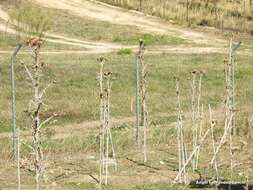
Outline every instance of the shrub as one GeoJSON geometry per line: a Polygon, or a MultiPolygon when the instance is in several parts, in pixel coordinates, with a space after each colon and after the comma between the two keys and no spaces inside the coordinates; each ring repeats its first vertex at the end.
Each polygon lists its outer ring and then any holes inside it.
{"type": "Polygon", "coordinates": [[[132,54],[132,49],[127,48],[123,48],[119,50],[118,53],[120,55],[128,55],[132,54]]]}
{"type": "Polygon", "coordinates": [[[27,34],[31,34],[39,36],[42,36],[46,31],[50,30],[53,24],[53,23],[49,16],[48,15],[42,8],[35,6],[31,3],[27,2],[28,3],[22,3],[17,10],[10,15],[12,23],[17,26],[18,30],[27,34]]]}

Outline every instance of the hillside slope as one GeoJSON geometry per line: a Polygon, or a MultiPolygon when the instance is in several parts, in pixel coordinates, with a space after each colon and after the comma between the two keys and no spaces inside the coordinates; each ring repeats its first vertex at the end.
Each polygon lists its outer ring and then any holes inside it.
{"type": "Polygon", "coordinates": [[[176,35],[193,42],[200,44],[216,45],[225,41],[218,39],[214,36],[210,36],[200,32],[196,32],[185,29],[180,28],[163,21],[157,18],[143,15],[135,12],[126,11],[126,10],[103,4],[97,3],[95,0],[94,2],[78,0],[68,0],[70,1],[62,0],[35,0],[40,4],[46,7],[65,10],[69,11],[69,13],[82,17],[88,17],[109,22],[116,24],[122,25],[137,26],[143,30],[147,32],[167,34],[176,35]]]}

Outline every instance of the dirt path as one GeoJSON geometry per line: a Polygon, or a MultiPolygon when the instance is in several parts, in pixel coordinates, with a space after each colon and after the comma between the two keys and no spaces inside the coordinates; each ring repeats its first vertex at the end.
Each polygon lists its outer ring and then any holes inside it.
{"type": "MultiPolygon", "coordinates": [[[[197,47],[177,46],[172,46],[174,47],[168,46],[150,46],[152,47],[147,47],[145,54],[178,54],[200,54],[198,55],[205,54],[214,54],[212,53],[221,54],[227,54],[227,50],[226,48],[212,47],[197,47]]],[[[70,54],[74,55],[89,54],[94,54],[109,53],[114,52],[118,50],[117,48],[109,49],[105,47],[101,48],[100,46],[98,49],[94,49],[80,50],[63,50],[57,51],[53,50],[43,51],[40,53],[47,55],[59,55],[70,54]]],[[[249,49],[245,49],[237,52],[238,55],[253,55],[253,52],[249,49]]],[[[0,50],[0,55],[8,54],[12,54],[14,52],[11,50],[0,50]]],[[[129,48],[133,50],[133,52],[137,52],[137,46],[127,46],[123,48],[129,48]]],[[[27,54],[30,52],[22,51],[18,54],[27,54]]],[[[66,41],[66,44],[72,44],[71,42],[67,43],[66,41]]]]}
{"type": "MultiPolygon", "coordinates": [[[[207,36],[203,33],[186,30],[175,26],[163,21],[159,18],[148,16],[135,12],[122,9],[94,1],[93,2],[85,0],[36,0],[36,2],[45,7],[54,8],[65,10],[72,14],[82,17],[89,17],[100,20],[110,22],[114,24],[134,26],[141,27],[145,32],[168,34],[181,37],[187,40],[198,44],[202,46],[204,43],[210,47],[198,47],[190,48],[186,46],[171,47],[167,46],[151,47],[149,53],[167,53],[165,52],[174,53],[216,53],[223,52],[222,48],[225,42],[212,36],[207,36]]],[[[47,33],[45,39],[49,42],[66,45],[77,46],[83,48],[84,50],[75,52],[67,51],[58,51],[46,52],[51,54],[72,53],[107,53],[120,50],[118,49],[127,48],[136,49],[136,46],[118,45],[120,44],[92,42],[76,39],[56,34],[47,33]]],[[[9,24],[8,29],[5,24],[0,24],[0,31],[11,33],[11,34],[15,34],[15,30],[11,29],[9,24]]],[[[8,14],[2,10],[0,5],[0,18],[6,21],[6,22],[10,20],[8,14]]],[[[5,51],[0,53],[6,53],[5,51]]]]}
{"type": "MultiPolygon", "coordinates": [[[[219,53],[226,53],[226,49],[222,48],[202,47],[198,47],[190,48],[179,46],[174,47],[164,46],[153,46],[155,47],[150,47],[146,50],[145,54],[156,54],[167,53],[186,54],[200,54],[219,53]]],[[[85,50],[72,50],[48,51],[44,51],[40,52],[43,54],[52,55],[73,54],[92,54],[113,52],[113,51],[117,50],[116,48],[112,49],[102,48],[101,47],[97,50],[93,49],[85,50]]],[[[0,49],[0,54],[10,54],[14,52],[6,50],[1,51],[0,49]]],[[[134,51],[138,50],[137,49],[137,45],[136,47],[132,46],[126,48],[130,48],[134,51]]],[[[26,54],[29,52],[20,52],[20,54],[26,54]]],[[[248,55],[251,52],[244,53],[248,55]]]]}
{"type": "MultiPolygon", "coordinates": [[[[45,41],[57,44],[65,45],[70,46],[74,46],[82,48],[86,53],[107,53],[111,52],[124,48],[132,48],[132,46],[124,46],[107,43],[99,43],[86,41],[76,40],[78,39],[66,38],[66,37],[53,34],[47,34],[45,38],[43,38],[45,41]]],[[[5,32],[3,33],[17,34],[17,32],[13,29],[9,27],[5,27],[7,26],[3,24],[0,24],[0,31],[5,32]]],[[[6,51],[1,51],[1,53],[6,53],[6,51]]],[[[64,53],[64,52],[65,51],[61,52],[64,53]]]]}
{"type": "MultiPolygon", "coordinates": [[[[125,46],[109,43],[92,42],[88,41],[81,40],[60,35],[56,34],[48,33],[46,33],[44,38],[46,41],[58,44],[66,45],[77,46],[82,48],[88,53],[106,53],[121,49],[122,48],[132,48],[132,46],[125,46]]],[[[4,24],[0,22],[0,31],[5,32],[3,33],[17,34],[17,30],[16,32],[9,23],[10,19],[10,18],[7,13],[3,10],[1,6],[0,7],[0,18],[6,22],[5,24],[4,24]]],[[[25,33],[20,35],[24,35],[25,37],[25,33]]]]}
{"type": "MultiPolygon", "coordinates": [[[[194,54],[221,53],[227,53],[227,43],[223,40],[209,34],[193,31],[176,26],[155,17],[144,15],[135,11],[130,11],[95,1],[81,0],[35,0],[35,2],[42,6],[64,10],[71,14],[82,17],[87,17],[112,23],[121,25],[136,26],[147,32],[154,33],[159,33],[172,35],[186,39],[187,41],[195,43],[194,47],[190,45],[164,46],[149,46],[146,53],[150,54],[171,53],[194,54]]],[[[138,46],[128,45],[123,45],[111,43],[93,42],[72,38],[57,34],[47,33],[45,38],[48,42],[70,46],[80,47],[80,50],[75,51],[71,50],[54,51],[56,50],[42,52],[45,54],[78,54],[105,53],[116,52],[121,49],[126,48],[136,50],[138,46]]],[[[7,13],[2,9],[0,4],[0,31],[15,34],[16,31],[8,25],[1,23],[1,19],[8,22],[10,19],[7,13]]],[[[240,54],[252,54],[251,50],[242,50],[240,54]]],[[[0,51],[0,54],[9,54],[9,51],[0,51]]]]}
{"type": "MultiPolygon", "coordinates": [[[[49,42],[57,44],[73,46],[79,47],[83,49],[83,53],[84,51],[87,53],[107,53],[111,52],[124,48],[131,48],[134,46],[124,46],[108,43],[102,43],[85,41],[66,37],[54,34],[46,34],[46,38],[42,38],[48,42],[49,42]]],[[[6,24],[1,24],[0,22],[0,31],[4,32],[2,33],[17,34],[17,32],[13,29],[9,27],[8,28],[6,24]]],[[[0,53],[5,53],[9,51],[7,51],[1,51],[0,53]]],[[[61,52],[64,53],[65,51],[61,52]]]]}
{"type": "MultiPolygon", "coordinates": [[[[94,128],[99,127],[100,121],[99,120],[95,121],[85,121],[79,124],[68,124],[63,127],[60,125],[56,125],[49,128],[57,132],[53,137],[53,139],[63,139],[70,136],[81,135],[80,131],[86,130],[90,128],[94,128]]],[[[124,118],[116,118],[112,119],[111,124],[112,122],[112,126],[119,126],[124,123],[134,122],[135,118],[133,117],[126,117],[124,118]]],[[[7,138],[11,137],[11,133],[7,132],[3,133],[0,133],[0,139],[7,138]]],[[[21,138],[25,138],[30,136],[30,132],[29,130],[27,131],[22,131],[21,134],[21,138]]]]}
{"type": "Polygon", "coordinates": [[[123,25],[136,26],[147,32],[155,33],[168,34],[179,36],[184,39],[194,42],[198,44],[205,44],[217,46],[220,45],[216,43],[224,43],[224,41],[214,36],[209,36],[203,33],[197,32],[192,31],[180,28],[170,24],[158,18],[144,15],[136,12],[130,11],[116,7],[107,5],[102,3],[99,3],[95,1],[81,0],[34,0],[39,4],[49,8],[53,8],[65,10],[74,15],[82,17],[89,17],[95,19],[109,22],[115,24],[123,25]]]}
{"type": "Polygon", "coordinates": [[[4,20],[9,20],[9,18],[8,14],[4,11],[3,10],[1,4],[0,7],[0,18],[4,20]]]}
{"type": "MultiPolygon", "coordinates": [[[[219,46],[215,46],[213,38],[205,36],[204,34],[181,29],[162,21],[158,18],[147,16],[134,12],[129,11],[101,3],[79,0],[37,0],[35,1],[45,7],[67,10],[69,13],[83,17],[88,17],[109,22],[116,24],[135,26],[139,27],[146,31],[153,33],[164,33],[174,35],[178,35],[190,41],[192,41],[202,46],[198,47],[190,47],[181,45],[179,46],[152,46],[147,49],[147,53],[151,54],[168,53],[176,53],[191,54],[196,53],[200,54],[209,53],[226,53],[222,45],[223,43],[218,43],[219,46]],[[208,47],[203,47],[202,44],[208,44],[208,47]]],[[[105,43],[85,41],[56,34],[46,33],[46,37],[44,38],[46,41],[58,44],[81,47],[81,51],[63,51],[45,51],[44,54],[66,54],[105,53],[114,52],[124,48],[136,50],[137,46],[115,44],[111,43],[105,43]]],[[[14,34],[17,32],[5,24],[0,24],[0,31],[14,34]]],[[[0,5],[0,18],[4,20],[8,23],[10,19],[7,13],[2,10],[0,5]]],[[[9,54],[9,51],[0,51],[0,54],[9,54]]],[[[221,42],[223,40],[217,40],[221,42]]]]}
{"type": "MultiPolygon", "coordinates": [[[[52,138],[55,139],[61,139],[72,136],[84,135],[80,132],[90,129],[94,129],[95,128],[99,129],[100,121],[98,120],[94,120],[96,121],[85,121],[78,124],[70,124],[64,125],[64,127],[61,125],[54,125],[49,128],[53,130],[57,132],[56,133],[52,138]]],[[[111,121],[111,125],[113,128],[123,125],[121,124],[131,123],[135,122],[136,117],[122,117],[118,118],[112,118],[111,121]]],[[[174,116],[173,114],[163,113],[157,113],[157,114],[150,116],[153,117],[157,117],[155,116],[164,117],[170,117],[174,116]]],[[[10,132],[3,132],[5,133],[0,133],[0,139],[12,137],[10,132]]],[[[27,131],[22,131],[21,134],[21,138],[26,139],[25,137],[29,137],[30,136],[30,132],[29,130],[27,131]]]]}

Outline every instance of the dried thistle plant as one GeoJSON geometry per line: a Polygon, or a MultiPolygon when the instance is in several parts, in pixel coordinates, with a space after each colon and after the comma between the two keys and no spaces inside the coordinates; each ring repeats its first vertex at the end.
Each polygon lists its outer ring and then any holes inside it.
{"type": "Polygon", "coordinates": [[[48,88],[54,83],[52,82],[45,86],[42,81],[41,78],[45,64],[41,59],[40,53],[43,42],[41,38],[32,38],[26,41],[26,46],[31,50],[32,56],[32,64],[31,69],[24,63],[22,63],[29,78],[32,85],[31,85],[33,92],[33,96],[30,101],[27,112],[28,115],[31,120],[31,128],[32,138],[33,142],[31,147],[33,156],[33,162],[32,160],[33,169],[35,174],[35,178],[36,190],[39,190],[41,181],[45,173],[45,166],[46,168],[42,147],[41,135],[42,135],[41,131],[42,127],[51,121],[55,115],[53,115],[43,121],[41,119],[40,115],[44,105],[45,99],[44,97],[46,93],[48,88]]]}
{"type": "Polygon", "coordinates": [[[104,65],[106,61],[106,59],[102,57],[97,60],[100,64],[99,82],[100,96],[99,94],[100,99],[100,133],[99,137],[100,145],[100,158],[99,189],[102,189],[103,184],[107,185],[108,183],[108,175],[109,171],[108,169],[110,165],[114,165],[116,171],[117,167],[116,156],[114,147],[113,140],[110,127],[111,127],[110,110],[111,89],[112,85],[111,81],[112,77],[112,72],[105,72],[104,69],[104,65]],[[111,157],[110,159],[110,155],[112,155],[111,157]]]}

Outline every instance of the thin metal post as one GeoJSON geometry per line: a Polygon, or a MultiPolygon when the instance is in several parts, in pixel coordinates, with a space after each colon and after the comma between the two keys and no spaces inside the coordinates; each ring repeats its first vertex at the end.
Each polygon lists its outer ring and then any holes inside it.
{"type": "Polygon", "coordinates": [[[140,146],[140,126],[143,126],[144,120],[144,111],[142,106],[143,104],[143,97],[142,99],[143,94],[141,86],[143,85],[143,81],[144,79],[141,73],[143,72],[143,61],[144,45],[144,41],[141,39],[140,38],[139,44],[139,48],[138,52],[136,56],[136,141],[140,146]]]}
{"type": "Polygon", "coordinates": [[[12,149],[14,162],[16,160],[17,156],[17,144],[16,139],[17,141],[16,124],[16,107],[15,90],[16,92],[15,85],[15,71],[14,69],[16,58],[17,55],[22,46],[20,43],[15,49],[12,55],[11,60],[11,83],[12,101],[12,149]]]}
{"type": "Polygon", "coordinates": [[[20,139],[19,138],[20,132],[19,128],[16,128],[16,109],[15,88],[15,66],[14,68],[15,64],[16,57],[22,46],[23,45],[19,44],[14,51],[11,58],[11,82],[12,100],[12,146],[13,160],[17,162],[17,170],[18,186],[18,190],[22,189],[21,188],[20,169],[20,159],[19,161],[20,155],[20,142],[19,144],[20,139]]]}
{"type": "MultiPolygon", "coordinates": [[[[235,45],[233,45],[233,39],[231,39],[230,44],[229,58],[228,67],[228,88],[228,101],[227,99],[228,107],[228,111],[230,115],[233,113],[235,113],[236,108],[235,97],[235,56],[236,50],[240,47],[241,43],[242,42],[240,42],[235,45]]],[[[232,124],[231,122],[232,128],[232,134],[235,135],[236,135],[236,124],[235,117],[232,118],[232,124]]]]}
{"type": "Polygon", "coordinates": [[[100,72],[99,79],[100,95],[99,93],[100,99],[100,132],[99,136],[100,152],[100,157],[99,172],[100,170],[99,177],[99,190],[102,190],[103,177],[104,155],[104,121],[105,121],[104,116],[104,103],[103,98],[104,100],[103,85],[103,78],[104,60],[105,62],[104,58],[101,58],[97,60],[100,62],[100,72]]]}

